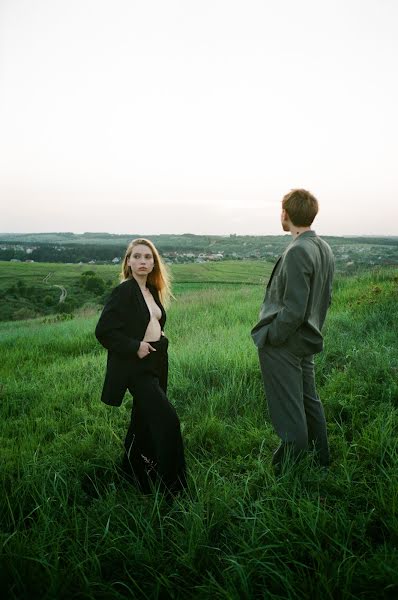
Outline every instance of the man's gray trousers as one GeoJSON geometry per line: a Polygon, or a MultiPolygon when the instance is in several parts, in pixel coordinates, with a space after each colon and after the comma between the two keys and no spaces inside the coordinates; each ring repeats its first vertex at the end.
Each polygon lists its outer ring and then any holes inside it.
{"type": "Polygon", "coordinates": [[[258,351],[267,402],[271,420],[276,432],[281,439],[281,444],[273,456],[273,464],[280,464],[288,453],[292,453],[296,458],[309,448],[315,448],[320,465],[328,466],[329,462],[329,451],[325,416],[323,406],[316,392],[313,354],[301,357],[290,352],[286,347],[266,345],[258,351]]]}

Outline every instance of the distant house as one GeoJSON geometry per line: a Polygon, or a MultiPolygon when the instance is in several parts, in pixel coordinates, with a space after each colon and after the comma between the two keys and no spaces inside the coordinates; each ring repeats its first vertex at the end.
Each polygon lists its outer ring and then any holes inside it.
{"type": "Polygon", "coordinates": [[[120,262],[121,258],[120,257],[116,257],[112,259],[112,263],[116,264],[120,262]]]}
{"type": "Polygon", "coordinates": [[[12,258],[14,259],[10,259],[10,262],[15,262],[13,263],[18,262],[22,262],[20,261],[22,260],[18,259],[12,258]]]}
{"type": "Polygon", "coordinates": [[[208,259],[214,261],[218,260],[222,260],[224,257],[222,253],[214,253],[216,254],[212,254],[208,255],[208,259]]]}

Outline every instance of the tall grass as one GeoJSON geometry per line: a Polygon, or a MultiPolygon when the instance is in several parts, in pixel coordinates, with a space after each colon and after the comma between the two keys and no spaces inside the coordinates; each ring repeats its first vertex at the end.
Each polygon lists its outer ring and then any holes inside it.
{"type": "Polygon", "coordinates": [[[50,324],[35,322],[0,325],[1,346],[0,431],[2,466],[0,585],[9,598],[212,598],[216,599],[265,598],[274,599],[331,598],[354,599],[395,598],[398,593],[398,424],[397,273],[387,270],[337,280],[333,302],[325,329],[325,352],[316,358],[319,387],[327,416],[333,462],[327,474],[313,464],[310,454],[297,468],[289,468],[276,479],[269,460],[277,439],[269,422],[256,353],[248,332],[256,320],[264,291],[262,286],[241,286],[185,291],[170,308],[166,332],[170,340],[170,397],[181,419],[189,470],[189,491],[170,505],[159,492],[143,497],[118,477],[117,469],[132,402],[127,396],[121,409],[108,408],[99,402],[106,355],[92,335],[97,317],[50,324]]]}

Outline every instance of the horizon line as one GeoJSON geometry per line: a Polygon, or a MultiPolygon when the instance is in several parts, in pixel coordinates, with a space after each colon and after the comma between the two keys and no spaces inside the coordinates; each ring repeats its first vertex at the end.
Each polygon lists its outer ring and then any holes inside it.
{"type": "MultiPolygon", "coordinates": [[[[290,236],[291,234],[287,232],[282,232],[278,234],[269,234],[265,233],[261,234],[245,233],[246,234],[232,232],[224,234],[216,233],[192,233],[188,232],[178,233],[154,233],[148,234],[126,233],[115,233],[103,231],[86,231],[77,233],[70,231],[51,231],[45,232],[41,231],[19,232],[13,231],[11,232],[0,232],[0,236],[25,235],[73,235],[77,236],[92,235],[101,235],[138,238],[140,237],[149,238],[152,236],[181,236],[204,237],[208,236],[217,237],[279,237],[290,236]]],[[[323,233],[320,237],[362,237],[377,238],[381,237],[388,238],[398,238],[398,234],[373,233],[371,234],[365,233],[357,234],[337,234],[323,233]]],[[[312,231],[316,231],[315,227],[312,231]]]]}

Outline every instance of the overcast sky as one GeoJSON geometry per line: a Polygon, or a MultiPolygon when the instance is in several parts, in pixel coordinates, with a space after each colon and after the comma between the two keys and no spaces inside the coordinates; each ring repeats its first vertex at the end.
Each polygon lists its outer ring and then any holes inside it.
{"type": "Polygon", "coordinates": [[[313,226],[320,234],[398,234],[398,0],[0,0],[0,232],[103,231],[118,233],[149,233],[280,234],[280,199],[293,187],[306,187],[318,197],[321,211],[313,226]]]}

